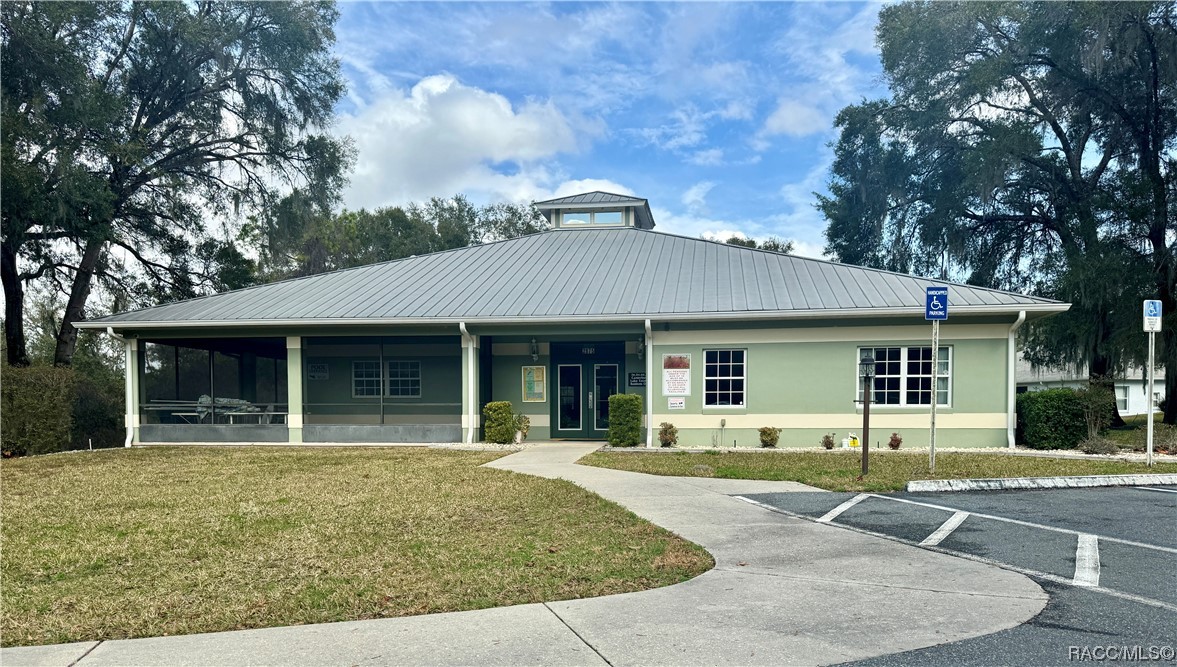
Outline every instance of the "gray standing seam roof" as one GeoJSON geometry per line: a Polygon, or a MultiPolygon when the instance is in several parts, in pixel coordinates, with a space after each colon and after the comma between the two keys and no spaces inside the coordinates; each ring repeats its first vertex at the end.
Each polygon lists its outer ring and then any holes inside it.
{"type": "Polygon", "coordinates": [[[558,206],[581,204],[634,204],[647,203],[645,199],[641,198],[598,191],[585,193],[536,202],[535,205],[542,208],[558,206]]]}
{"type": "Polygon", "coordinates": [[[1040,298],[632,228],[555,230],[513,239],[299,278],[127,312],[80,323],[81,328],[184,325],[323,323],[379,321],[416,322],[709,319],[838,315],[914,315],[922,313],[927,285],[949,285],[952,312],[1063,311],[1068,304],[1040,298]]]}

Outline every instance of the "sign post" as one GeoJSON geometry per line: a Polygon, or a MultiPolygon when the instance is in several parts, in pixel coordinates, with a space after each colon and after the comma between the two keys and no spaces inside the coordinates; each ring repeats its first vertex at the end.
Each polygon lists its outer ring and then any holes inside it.
{"type": "Polygon", "coordinates": [[[938,399],[939,322],[948,318],[948,288],[928,286],[926,290],[926,296],[925,319],[932,321],[932,371],[931,390],[929,456],[930,472],[935,473],[936,420],[938,399]]]}
{"type": "Polygon", "coordinates": [[[1143,311],[1143,330],[1148,333],[1148,378],[1146,394],[1147,409],[1147,465],[1151,467],[1153,463],[1153,442],[1154,420],[1153,400],[1154,392],[1155,334],[1161,330],[1162,308],[1162,302],[1158,300],[1145,300],[1143,311]]]}

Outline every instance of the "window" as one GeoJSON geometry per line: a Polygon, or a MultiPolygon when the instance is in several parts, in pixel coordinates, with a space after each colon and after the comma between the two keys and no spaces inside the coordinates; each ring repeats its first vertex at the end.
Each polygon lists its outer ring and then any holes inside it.
{"type": "Polygon", "coordinates": [[[1126,385],[1115,385],[1114,389],[1118,411],[1125,412],[1128,408],[1128,397],[1129,387],[1126,385]]]}
{"type": "MultiPolygon", "coordinates": [[[[951,347],[939,347],[939,359],[933,364],[931,347],[879,347],[858,349],[859,360],[869,352],[875,359],[875,376],[872,388],[872,404],[907,406],[930,405],[934,386],[938,405],[950,405],[951,347]]],[[[862,378],[859,374],[857,398],[861,402],[863,398],[862,378]]]]}
{"type": "Polygon", "coordinates": [[[421,370],[419,361],[388,361],[388,397],[417,398],[421,397],[421,370]]]}
{"type": "Polygon", "coordinates": [[[745,407],[746,351],[741,349],[736,350],[705,350],[705,377],[704,406],[715,407],[745,407]]]}
{"type": "Polygon", "coordinates": [[[381,390],[381,370],[379,361],[353,361],[352,366],[352,389],[353,397],[379,397],[381,390]]]}
{"type": "Polygon", "coordinates": [[[562,225],[585,225],[589,224],[606,225],[621,225],[624,221],[623,211],[619,210],[606,211],[564,211],[562,214],[562,225]]]}

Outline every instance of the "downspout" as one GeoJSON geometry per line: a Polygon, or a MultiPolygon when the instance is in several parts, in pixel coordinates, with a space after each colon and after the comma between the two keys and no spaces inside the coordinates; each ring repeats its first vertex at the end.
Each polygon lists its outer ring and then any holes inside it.
{"type": "Polygon", "coordinates": [[[1026,311],[1022,310],[1015,322],[1011,325],[1008,336],[1008,363],[1007,370],[1008,384],[1007,419],[1007,446],[1011,449],[1015,447],[1016,401],[1016,333],[1026,319],[1026,311]]]}
{"type": "Polygon", "coordinates": [[[459,323],[459,328],[468,351],[467,370],[467,383],[468,387],[467,396],[468,407],[467,412],[467,423],[466,444],[473,444],[473,437],[475,426],[475,403],[474,370],[475,356],[473,352],[473,337],[469,334],[464,321],[459,323]]]}
{"type": "Polygon", "coordinates": [[[646,448],[653,448],[653,342],[651,320],[647,318],[644,323],[645,333],[645,344],[646,348],[645,353],[646,361],[647,429],[646,448]]]}
{"type": "Polygon", "coordinates": [[[134,388],[131,374],[137,371],[134,367],[134,356],[132,352],[130,342],[123,336],[115,332],[113,327],[107,327],[107,333],[124,344],[125,382],[125,427],[126,431],[124,445],[127,449],[132,446],[134,433],[133,419],[134,403],[134,388]]]}

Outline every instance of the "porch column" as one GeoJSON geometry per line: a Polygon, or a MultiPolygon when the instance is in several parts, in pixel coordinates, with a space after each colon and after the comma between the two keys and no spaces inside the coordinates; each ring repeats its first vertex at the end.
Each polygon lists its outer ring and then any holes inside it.
{"type": "Polygon", "coordinates": [[[463,441],[469,445],[476,441],[477,432],[480,425],[480,417],[478,408],[479,364],[478,354],[479,348],[479,337],[468,332],[463,322],[461,325],[463,353],[462,358],[462,419],[463,441]]]}
{"type": "Polygon", "coordinates": [[[138,340],[134,338],[125,338],[125,416],[126,438],[123,446],[128,447],[139,442],[140,417],[139,406],[139,351],[138,340]]]}
{"type": "Polygon", "coordinates": [[[288,435],[288,442],[292,444],[298,444],[303,442],[303,406],[302,369],[301,336],[288,336],[286,340],[287,351],[288,413],[287,417],[288,435]]]}

